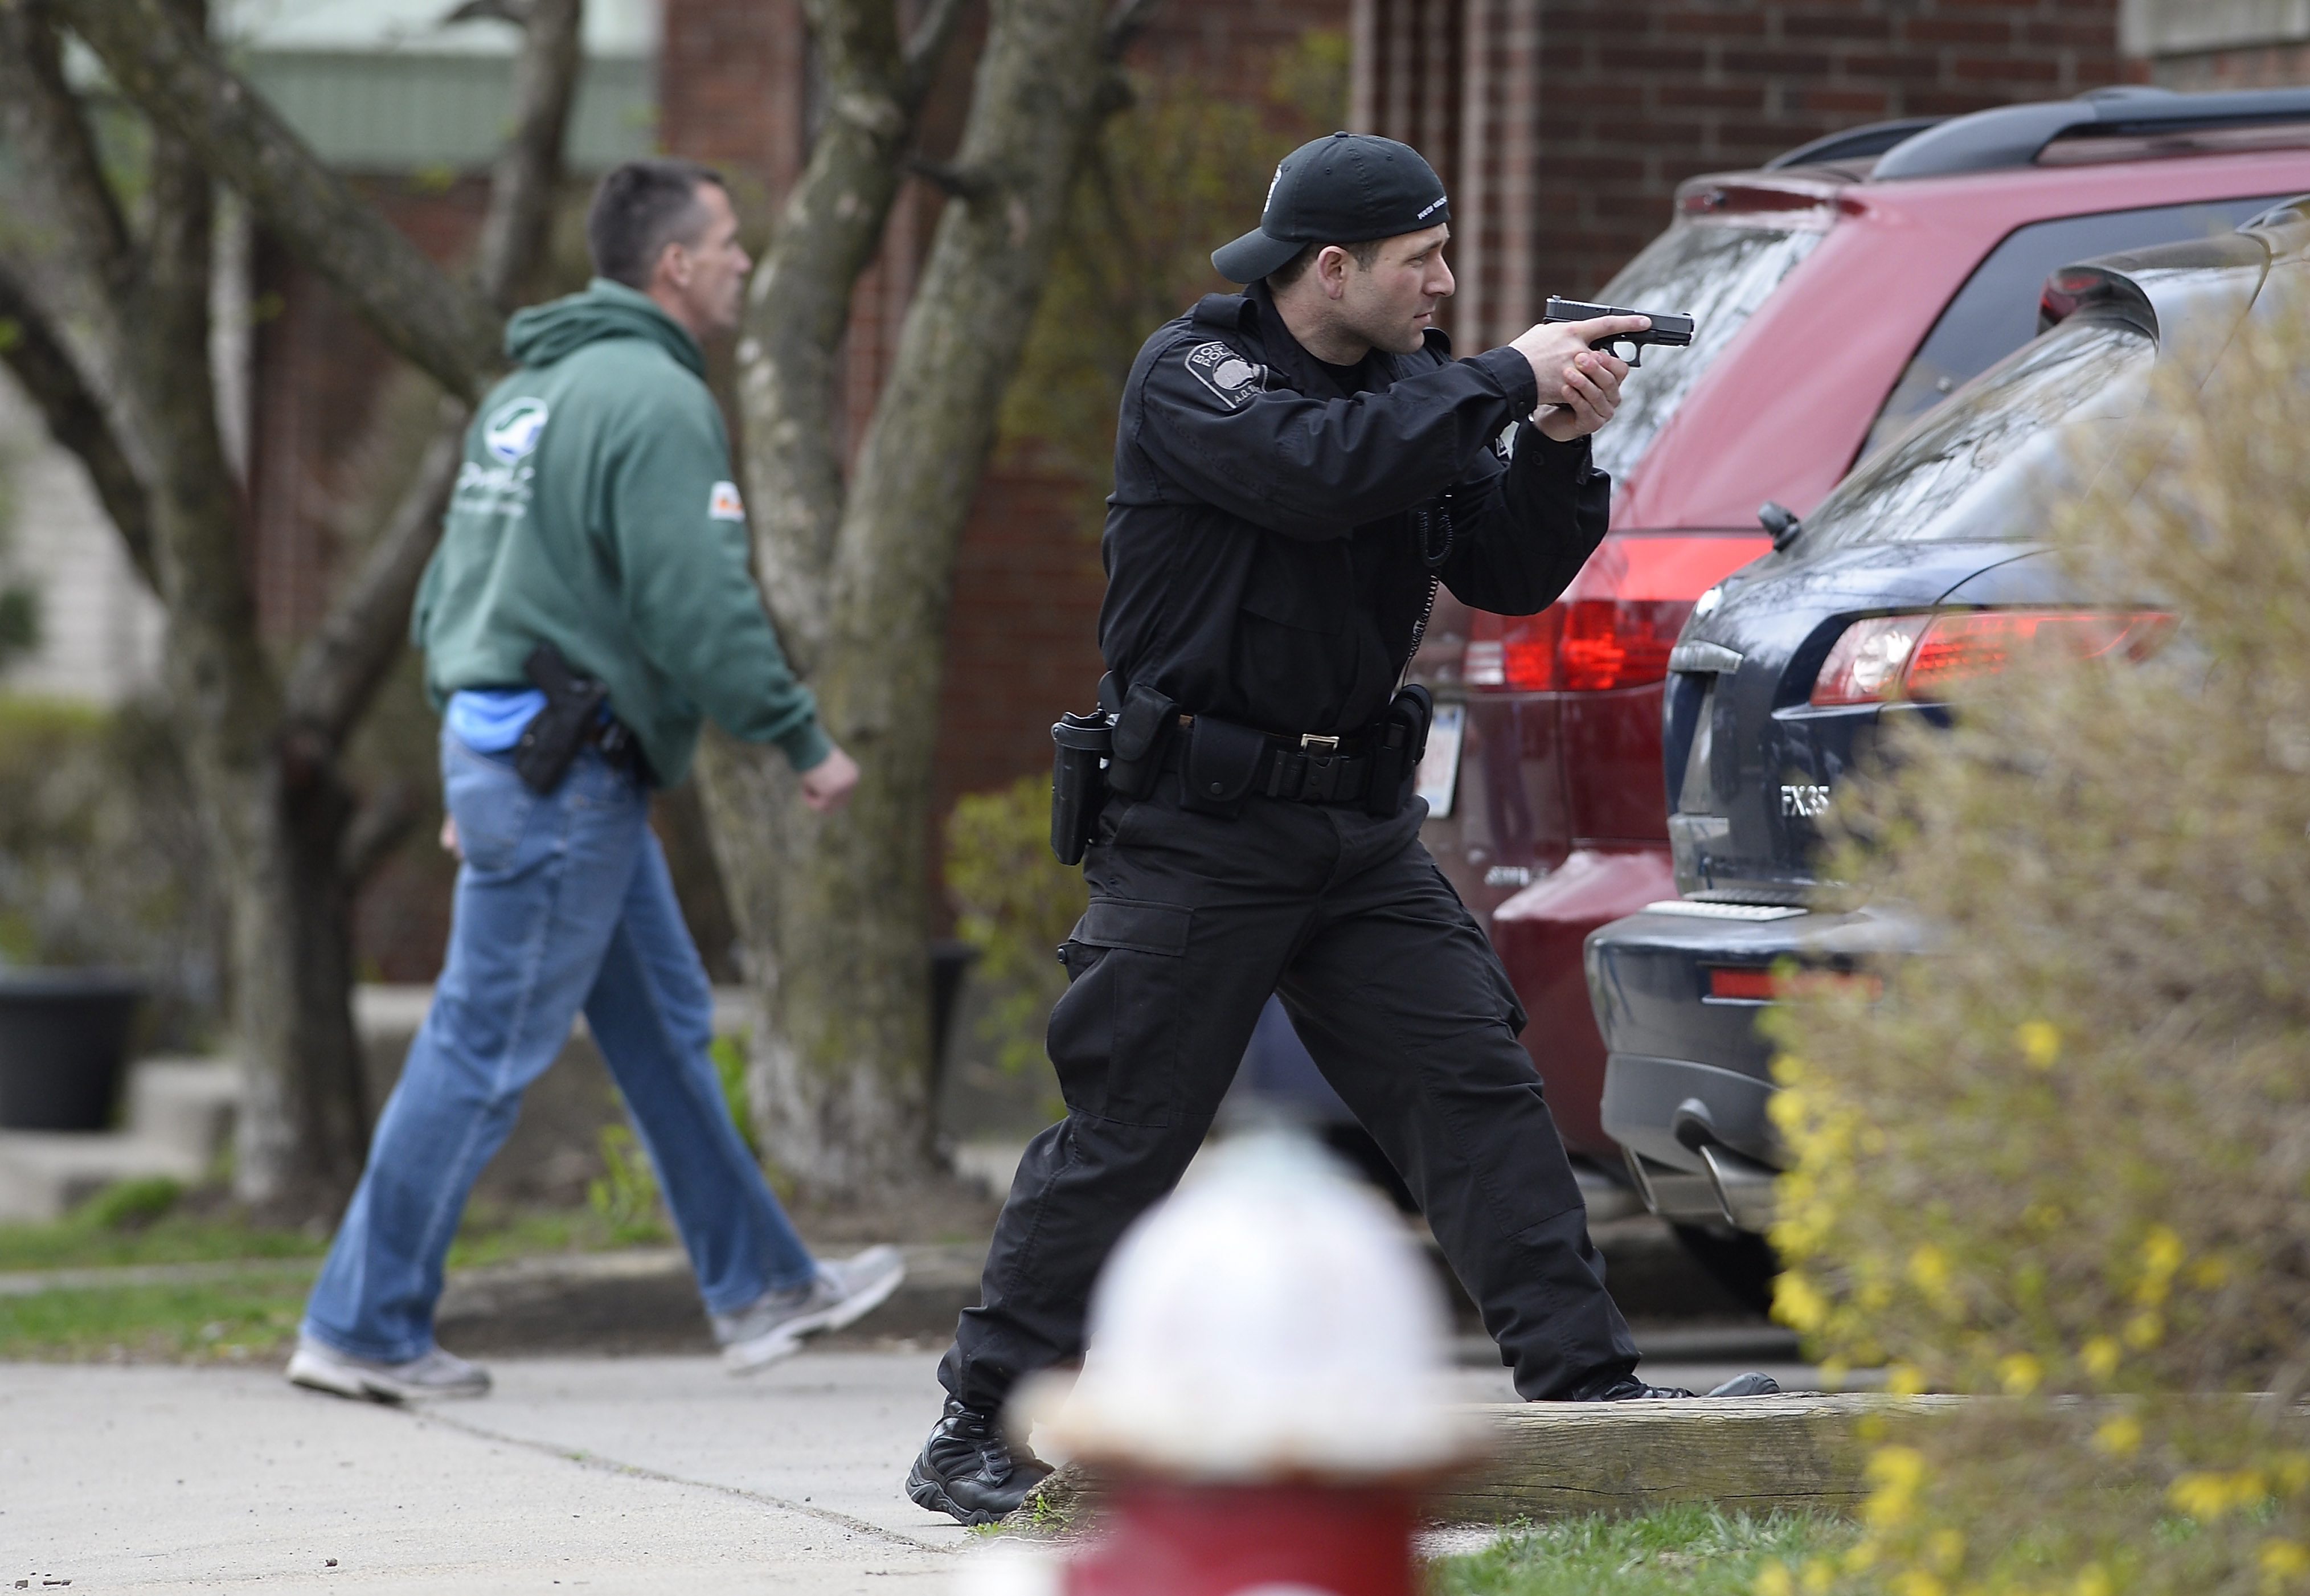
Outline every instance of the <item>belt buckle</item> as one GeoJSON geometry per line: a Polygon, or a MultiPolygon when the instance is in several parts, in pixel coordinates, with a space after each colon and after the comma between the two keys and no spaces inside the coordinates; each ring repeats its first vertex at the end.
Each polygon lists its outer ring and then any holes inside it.
{"type": "Polygon", "coordinates": [[[1324,735],[1309,733],[1301,735],[1298,745],[1303,751],[1325,755],[1336,753],[1340,746],[1341,737],[1334,735],[1324,735]]]}

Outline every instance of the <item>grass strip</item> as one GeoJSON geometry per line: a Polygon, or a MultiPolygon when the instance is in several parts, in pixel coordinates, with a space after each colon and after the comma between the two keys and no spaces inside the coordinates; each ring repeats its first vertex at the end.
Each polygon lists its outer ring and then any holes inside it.
{"type": "Polygon", "coordinates": [[[1437,1559],[1428,1566],[1429,1596],[1750,1596],[1759,1569],[1776,1559],[1792,1566],[1841,1550],[1856,1534],[1850,1523],[1828,1514],[1777,1513],[1757,1516],[1693,1504],[1623,1518],[1588,1517],[1516,1529],[1481,1552],[1437,1559]]]}
{"type": "MultiPolygon", "coordinates": [[[[310,1231],[255,1226],[233,1216],[169,1212],[143,1224],[105,1223],[99,1203],[56,1223],[0,1225],[0,1273],[221,1264],[222,1271],[196,1270],[195,1279],[107,1283],[77,1279],[38,1290],[0,1294],[0,1358],[56,1361],[252,1362],[286,1357],[328,1236],[310,1231]]],[[[546,1254],[604,1251],[621,1245],[602,1217],[591,1210],[546,1210],[477,1208],[470,1210],[447,1258],[453,1271],[546,1254]]]]}
{"type": "Polygon", "coordinates": [[[274,1358],[292,1341],[316,1265],[301,1261],[197,1281],[50,1290],[0,1298],[0,1358],[57,1361],[135,1361],[232,1362],[274,1358]]]}

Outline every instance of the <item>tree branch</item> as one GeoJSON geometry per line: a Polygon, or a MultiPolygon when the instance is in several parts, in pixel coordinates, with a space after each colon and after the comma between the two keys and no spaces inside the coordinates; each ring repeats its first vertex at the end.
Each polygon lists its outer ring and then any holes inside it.
{"type": "MultiPolygon", "coordinates": [[[[470,404],[452,397],[443,403],[439,427],[412,480],[352,582],[340,594],[292,665],[286,691],[288,715],[301,734],[333,750],[343,744],[391,668],[406,635],[410,605],[439,535],[460,464],[470,404]]],[[[566,128],[578,69],[583,0],[533,0],[514,74],[517,100],[512,132],[496,163],[476,262],[477,287],[494,305],[508,307],[543,258],[562,169],[566,128]]]]}
{"type": "Polygon", "coordinates": [[[134,346],[134,312],[144,285],[133,240],[102,169],[91,136],[63,74],[56,35],[39,0],[0,0],[0,131],[12,158],[0,169],[0,248],[20,291],[78,377],[81,391],[95,403],[137,481],[149,483],[152,476],[152,440],[126,369],[134,346]]]}
{"type": "Polygon", "coordinates": [[[340,849],[339,866],[345,879],[349,894],[357,895],[416,826],[422,811],[414,782],[397,777],[386,780],[354,816],[340,849]]]}
{"type": "Polygon", "coordinates": [[[1101,44],[1102,54],[1109,61],[1118,61],[1151,20],[1159,0],[1118,0],[1106,20],[1101,44]]]}
{"type": "Polygon", "coordinates": [[[809,0],[809,11],[826,76],[830,110],[752,282],[740,357],[739,395],[746,431],[748,484],[760,579],[788,652],[806,673],[821,649],[830,611],[829,576],[845,497],[837,377],[853,288],[877,249],[904,175],[901,162],[942,53],[955,30],[960,6],[937,0],[906,47],[899,44],[892,0],[809,0]]]}
{"type": "Polygon", "coordinates": [[[914,155],[906,160],[906,170],[929,182],[950,197],[970,203],[987,198],[997,191],[998,185],[986,175],[914,155]]]}
{"type": "Polygon", "coordinates": [[[501,311],[510,311],[544,254],[562,171],[566,130],[579,69],[583,0],[534,0],[525,8],[525,39],[514,66],[515,110],[512,129],[493,169],[491,204],[476,251],[475,282],[481,292],[501,311]]]}
{"type": "Polygon", "coordinates": [[[925,13],[906,42],[903,65],[907,82],[916,100],[927,91],[968,7],[968,0],[930,0],[925,13]]]}
{"type": "MultiPolygon", "coordinates": [[[[169,0],[53,0],[56,15],[100,56],[118,87],[152,120],[185,139],[211,173],[238,187],[273,231],[306,264],[338,289],[387,343],[455,394],[472,399],[497,360],[498,317],[485,299],[435,266],[410,239],[351,192],[260,96],[238,77],[169,0]]],[[[7,0],[5,10],[22,9],[30,0],[7,0]]]]}
{"type": "Polygon", "coordinates": [[[39,310],[0,262],[0,358],[40,408],[52,438],[80,459],[104,509],[121,537],[130,559],[149,586],[157,586],[148,507],[142,486],[113,435],[102,409],[91,395],[68,354],[43,323],[39,310]]]}

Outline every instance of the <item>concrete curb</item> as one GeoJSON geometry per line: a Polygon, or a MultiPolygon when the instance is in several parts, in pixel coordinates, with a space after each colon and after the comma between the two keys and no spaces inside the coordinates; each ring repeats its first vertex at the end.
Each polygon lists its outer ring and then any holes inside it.
{"type": "MultiPolygon", "coordinates": [[[[464,1355],[602,1352],[622,1354],[712,1351],[713,1345],[689,1262],[679,1247],[664,1247],[536,1258],[457,1272],[448,1282],[436,1319],[440,1342],[464,1355]]],[[[822,1344],[851,1344],[903,1339],[942,1341],[952,1334],[959,1311],[977,1301],[984,1248],[977,1245],[907,1245],[908,1278],[890,1299],[847,1331],[824,1338],[822,1344]]]]}
{"type": "MultiPolygon", "coordinates": [[[[1498,1524],[1596,1514],[1628,1515],[1681,1503],[1704,1502],[1747,1513],[1850,1508],[1865,1496],[1864,1469],[1871,1446],[1855,1434],[1858,1419],[1880,1415],[1898,1431],[1966,1401],[1957,1397],[1893,1398],[1859,1393],[1811,1393],[1770,1397],[1595,1403],[1498,1404],[1475,1408],[1492,1436],[1487,1459],[1440,1485],[1428,1497],[1429,1518],[1444,1524],[1498,1524]]],[[[1005,1523],[1029,1531],[1072,1529],[1093,1515],[1107,1486],[1096,1472],[1069,1464],[1046,1480],[1005,1523]]]]}

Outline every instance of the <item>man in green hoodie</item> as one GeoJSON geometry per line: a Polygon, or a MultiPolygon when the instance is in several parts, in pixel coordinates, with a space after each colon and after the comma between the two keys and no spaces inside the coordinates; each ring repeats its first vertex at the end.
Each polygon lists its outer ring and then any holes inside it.
{"type": "Polygon", "coordinates": [[[443,710],[444,841],[461,858],[447,958],[430,1011],[378,1126],[368,1165],[312,1295],[288,1377],[341,1395],[393,1401],[485,1393],[488,1374],[433,1341],[443,1261],[474,1179],[510,1132],[522,1092],[553,1060],[581,1009],[638,1128],[698,1275],[711,1325],[734,1373],[763,1366],[887,1299],[904,1274],[896,1248],[880,1246],[838,1262],[815,1261],[795,1233],[733,1123],[712,1060],[711,993],[647,820],[650,789],[686,776],[705,715],[741,739],[777,744],[798,774],[804,801],[824,813],[847,802],[859,773],[820,726],[812,697],[789,670],[747,566],[747,529],[721,415],[705,383],[700,340],[735,329],[750,265],[722,180],[695,163],[654,160],[621,166],[600,183],[586,226],[597,276],[584,292],[516,315],[506,344],[516,369],[476,412],[439,546],[417,595],[412,628],[436,707],[443,710]],[[558,777],[518,759],[549,705],[531,666],[544,644],[607,695],[558,777]]]}

